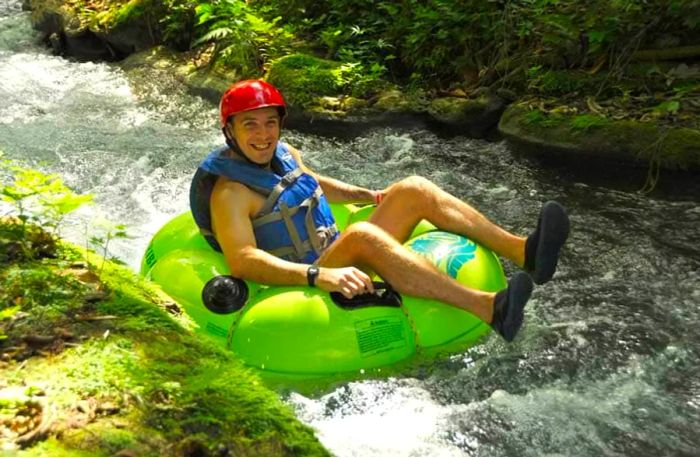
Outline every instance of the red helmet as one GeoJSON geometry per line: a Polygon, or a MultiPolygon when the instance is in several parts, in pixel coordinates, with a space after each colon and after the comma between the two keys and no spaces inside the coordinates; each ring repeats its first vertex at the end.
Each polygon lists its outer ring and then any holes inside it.
{"type": "Polygon", "coordinates": [[[280,115],[283,120],[286,115],[286,106],[283,98],[280,92],[273,85],[261,80],[244,80],[233,84],[224,93],[220,102],[220,116],[222,129],[226,124],[230,117],[239,113],[252,110],[268,107],[278,107],[280,111],[280,115]]]}

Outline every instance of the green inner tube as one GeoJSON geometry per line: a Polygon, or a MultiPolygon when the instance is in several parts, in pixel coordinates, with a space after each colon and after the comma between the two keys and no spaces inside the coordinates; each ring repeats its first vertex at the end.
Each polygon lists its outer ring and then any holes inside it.
{"type": "MultiPolygon", "coordinates": [[[[281,379],[311,379],[355,375],[407,362],[419,355],[431,357],[465,350],[490,331],[490,327],[470,313],[434,300],[403,296],[386,289],[382,295],[359,297],[355,303],[337,303],[330,294],[316,288],[267,286],[232,278],[222,254],[211,249],[199,232],[189,211],[169,221],[153,238],[142,260],[142,274],[153,281],[178,302],[195,323],[197,331],[208,335],[235,352],[246,364],[281,379]]],[[[472,288],[494,292],[507,287],[500,261],[492,252],[465,237],[440,231],[423,220],[405,246],[429,260],[440,270],[472,288]]],[[[349,205],[331,205],[340,230],[354,222],[367,219],[374,208],[349,205]]]]}

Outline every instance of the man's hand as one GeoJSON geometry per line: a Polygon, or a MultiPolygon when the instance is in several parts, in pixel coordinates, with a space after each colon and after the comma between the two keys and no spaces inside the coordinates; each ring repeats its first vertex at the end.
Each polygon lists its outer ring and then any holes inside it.
{"type": "Polygon", "coordinates": [[[381,189],[379,190],[373,190],[372,192],[373,196],[374,204],[378,206],[387,194],[387,190],[385,189],[381,189]]]}
{"type": "Polygon", "coordinates": [[[359,269],[354,267],[332,268],[321,267],[319,271],[319,275],[316,282],[316,286],[328,292],[339,292],[349,299],[356,295],[374,292],[373,284],[370,277],[365,273],[359,269]]]}

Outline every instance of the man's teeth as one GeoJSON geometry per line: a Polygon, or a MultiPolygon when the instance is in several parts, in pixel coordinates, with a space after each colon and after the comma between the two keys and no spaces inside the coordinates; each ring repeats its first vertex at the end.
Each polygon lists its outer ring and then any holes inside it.
{"type": "Polygon", "coordinates": [[[252,145],[255,149],[259,149],[260,150],[268,148],[270,145],[270,143],[266,143],[268,144],[261,144],[263,145],[258,144],[254,144],[252,145]]]}

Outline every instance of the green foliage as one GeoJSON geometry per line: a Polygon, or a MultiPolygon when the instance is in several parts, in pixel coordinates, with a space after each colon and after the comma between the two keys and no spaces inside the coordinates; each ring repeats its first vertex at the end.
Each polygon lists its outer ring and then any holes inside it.
{"type": "Polygon", "coordinates": [[[199,45],[207,43],[214,43],[213,59],[239,71],[241,76],[251,76],[258,75],[263,65],[271,59],[283,55],[290,47],[291,35],[277,25],[279,18],[274,18],[268,21],[259,17],[241,0],[222,0],[198,4],[196,8],[197,24],[200,35],[194,44],[199,45]]]}
{"type": "Polygon", "coordinates": [[[47,232],[37,225],[24,223],[18,220],[9,219],[0,223],[0,264],[5,264],[21,262],[35,259],[52,258],[56,257],[59,247],[56,236],[47,232]]]}
{"type": "Polygon", "coordinates": [[[680,102],[676,100],[669,100],[659,104],[652,109],[655,112],[660,113],[658,114],[674,113],[678,112],[681,106],[680,102]]]}
{"type": "Polygon", "coordinates": [[[561,120],[557,119],[553,116],[543,112],[543,111],[535,109],[528,112],[524,114],[523,118],[523,122],[528,125],[531,125],[545,127],[552,127],[561,124],[561,120]]]}
{"type": "Polygon", "coordinates": [[[78,195],[65,185],[59,176],[54,174],[46,174],[37,170],[17,165],[9,160],[3,160],[0,151],[0,174],[7,176],[10,183],[0,186],[0,200],[8,204],[11,208],[10,215],[16,216],[19,221],[20,234],[17,239],[21,244],[24,256],[29,259],[34,257],[31,250],[32,238],[39,238],[45,232],[41,230],[31,229],[29,224],[35,224],[50,229],[50,235],[57,236],[60,225],[66,215],[74,211],[83,205],[92,201],[92,195],[78,195]]]}
{"type": "Polygon", "coordinates": [[[193,39],[195,20],[195,10],[198,0],[109,0],[98,3],[86,0],[68,0],[64,2],[71,6],[84,25],[93,30],[115,29],[126,24],[134,23],[146,28],[155,42],[162,41],[176,49],[183,51],[188,50],[193,39]]]}
{"type": "Polygon", "coordinates": [[[290,103],[301,106],[306,106],[312,103],[316,97],[336,95],[341,91],[344,85],[342,76],[343,70],[338,62],[321,59],[304,54],[293,54],[272,62],[267,75],[267,80],[272,84],[278,87],[284,92],[287,99],[290,103]]]}
{"type": "Polygon", "coordinates": [[[377,65],[368,68],[359,63],[346,63],[322,59],[306,54],[292,54],[271,62],[266,78],[270,82],[281,89],[290,103],[300,106],[308,106],[313,104],[318,97],[348,94],[358,97],[365,97],[370,96],[385,88],[387,84],[380,77],[384,70],[377,65]]]}
{"type": "Polygon", "coordinates": [[[598,115],[588,114],[582,114],[574,117],[571,121],[571,129],[581,131],[586,131],[591,129],[600,127],[608,124],[609,122],[606,118],[598,115]]]}
{"type": "Polygon", "coordinates": [[[85,286],[70,276],[57,274],[54,270],[44,265],[36,263],[22,266],[16,265],[4,269],[0,276],[0,345],[7,337],[11,330],[14,335],[20,334],[41,333],[52,330],[58,321],[64,319],[67,312],[82,305],[80,298],[86,290],[85,286]],[[15,321],[21,312],[22,320],[15,321]]]}
{"type": "Polygon", "coordinates": [[[494,70],[499,78],[514,72],[524,78],[528,67],[541,64],[548,69],[588,68],[606,60],[614,69],[623,67],[637,48],[653,45],[654,38],[667,32],[678,37],[691,36],[700,30],[700,4],[693,0],[648,0],[641,2],[622,0],[592,0],[586,3],[575,0],[514,0],[510,1],[442,0],[330,0],[321,4],[310,0],[257,0],[251,4],[270,17],[281,15],[294,31],[325,49],[327,57],[344,61],[358,61],[363,64],[376,63],[386,68],[389,74],[397,79],[410,78],[415,81],[446,82],[460,81],[466,72],[476,71],[483,76],[494,70]]]}
{"type": "MultiPolygon", "coordinates": [[[[86,245],[86,257],[88,250],[88,246],[100,254],[102,258],[99,269],[97,271],[97,276],[101,278],[105,263],[109,256],[109,246],[111,241],[115,239],[128,239],[133,238],[127,232],[127,228],[125,224],[116,224],[107,220],[100,220],[91,226],[90,233],[94,234],[89,236],[87,226],[85,235],[86,245]]],[[[86,259],[89,266],[92,264],[86,259]]]]}
{"type": "Polygon", "coordinates": [[[194,32],[196,20],[195,9],[198,1],[192,0],[162,0],[158,3],[166,10],[159,20],[159,24],[162,28],[162,36],[164,41],[176,49],[185,51],[189,49],[194,38],[194,32]]]}
{"type": "Polygon", "coordinates": [[[98,3],[85,0],[67,0],[85,21],[95,27],[116,27],[128,21],[143,21],[154,38],[180,50],[211,44],[217,61],[238,71],[238,77],[259,76],[269,62],[291,52],[311,52],[353,66],[354,72],[365,76],[349,78],[356,95],[371,95],[377,91],[374,87],[382,78],[415,85],[444,86],[449,84],[513,86],[523,89],[529,85],[537,90],[563,92],[577,89],[562,87],[563,81],[549,70],[584,69],[594,73],[601,68],[608,69],[611,75],[600,82],[598,90],[618,84],[635,50],[664,47],[663,40],[670,40],[674,45],[695,44],[700,30],[700,3],[696,0],[593,0],[586,2],[575,0],[330,0],[319,2],[309,0],[108,0],[98,3]],[[527,70],[538,65],[543,69],[534,81],[527,70]]]}
{"type": "Polygon", "coordinates": [[[0,187],[0,199],[13,207],[15,215],[24,222],[31,220],[51,229],[56,232],[65,216],[74,211],[84,204],[92,201],[92,195],[82,195],[76,194],[66,186],[57,174],[46,174],[35,169],[14,165],[12,161],[2,160],[0,164],[0,170],[4,171],[9,173],[11,182],[0,187]]]}
{"type": "Polygon", "coordinates": [[[527,73],[528,83],[528,89],[539,94],[556,96],[569,95],[580,91],[587,88],[590,90],[594,85],[598,78],[593,78],[581,72],[566,71],[558,70],[543,70],[540,64],[529,69],[527,73]]]}
{"type": "Polygon", "coordinates": [[[2,341],[8,338],[5,328],[7,321],[12,321],[13,317],[21,310],[20,306],[14,306],[6,304],[0,305],[0,345],[2,341]]]}

